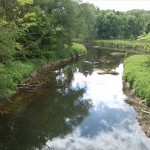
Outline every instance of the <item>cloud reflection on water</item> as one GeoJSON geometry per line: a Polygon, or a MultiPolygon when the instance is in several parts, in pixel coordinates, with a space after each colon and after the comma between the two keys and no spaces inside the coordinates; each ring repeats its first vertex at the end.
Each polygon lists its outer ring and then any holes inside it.
{"type": "MultiPolygon", "coordinates": [[[[76,128],[76,129],[73,133],[68,135],[63,139],[56,138],[51,141],[48,141],[47,144],[50,148],[57,150],[149,150],[149,145],[150,143],[148,138],[140,138],[144,136],[143,135],[136,132],[134,132],[134,128],[136,128],[136,125],[132,126],[131,125],[131,130],[133,130],[132,134],[126,131],[126,129],[118,128],[113,127],[112,131],[108,132],[104,132],[104,131],[100,133],[96,136],[94,138],[86,137],[81,136],[81,132],[80,128],[76,128]]],[[[45,145],[45,149],[44,147],[43,150],[48,150],[48,149],[45,145]]]]}
{"type": "Polygon", "coordinates": [[[120,64],[115,70],[120,73],[118,76],[108,75],[99,75],[97,69],[90,75],[85,76],[79,71],[74,74],[74,80],[72,83],[72,88],[77,88],[75,86],[82,87],[86,86],[86,90],[83,96],[83,99],[91,99],[93,106],[89,111],[89,114],[77,128],[75,128],[73,132],[67,135],[63,139],[59,138],[55,138],[51,141],[46,142],[48,146],[43,147],[43,150],[47,150],[49,145],[50,149],[51,148],[55,150],[149,150],[150,140],[142,133],[140,133],[140,128],[136,119],[136,113],[133,108],[128,105],[124,103],[125,96],[122,90],[123,87],[122,80],[123,64],[120,64]]]}
{"type": "Polygon", "coordinates": [[[83,87],[83,85],[86,85],[86,91],[84,94],[83,98],[88,99],[92,99],[92,102],[96,110],[96,106],[100,103],[98,102],[103,102],[110,106],[108,107],[118,108],[122,107],[122,109],[124,109],[124,105],[123,99],[125,99],[126,98],[122,91],[123,86],[122,82],[122,78],[123,64],[120,64],[119,67],[116,68],[116,71],[120,73],[118,76],[110,75],[99,75],[97,72],[99,71],[94,71],[92,74],[92,75],[85,76],[81,73],[80,72],[76,72],[74,75],[74,80],[72,84],[72,87],[76,88],[76,85],[83,87]]]}

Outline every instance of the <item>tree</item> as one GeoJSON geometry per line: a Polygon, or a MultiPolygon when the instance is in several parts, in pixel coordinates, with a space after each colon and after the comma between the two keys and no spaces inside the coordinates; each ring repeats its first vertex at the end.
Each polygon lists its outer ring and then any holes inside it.
{"type": "Polygon", "coordinates": [[[18,44],[15,40],[15,39],[17,35],[16,29],[17,31],[17,29],[18,28],[13,25],[6,25],[4,26],[0,26],[0,63],[6,63],[14,59],[14,57],[16,53],[16,48],[18,44]]]}
{"type": "Polygon", "coordinates": [[[138,37],[141,33],[142,35],[143,29],[142,25],[140,21],[136,16],[132,15],[127,15],[125,19],[125,29],[124,27],[125,33],[125,38],[137,38],[137,35],[138,37]]]}
{"type": "Polygon", "coordinates": [[[99,17],[99,21],[100,19],[98,30],[98,35],[97,33],[98,38],[116,38],[120,37],[122,30],[122,21],[120,15],[117,15],[115,12],[111,11],[107,11],[106,13],[102,15],[100,13],[99,17]]]}
{"type": "Polygon", "coordinates": [[[146,34],[150,33],[150,21],[146,26],[145,28],[145,32],[146,34]]]}

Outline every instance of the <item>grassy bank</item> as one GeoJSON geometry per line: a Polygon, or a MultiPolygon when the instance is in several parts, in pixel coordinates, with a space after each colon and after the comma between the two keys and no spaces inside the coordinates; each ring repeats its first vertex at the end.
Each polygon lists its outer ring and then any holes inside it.
{"type": "Polygon", "coordinates": [[[76,55],[78,55],[86,52],[86,48],[83,45],[75,43],[72,47],[68,48],[58,51],[53,52],[51,56],[49,60],[43,59],[30,59],[26,61],[12,61],[11,63],[7,64],[0,64],[0,101],[2,101],[10,96],[15,93],[16,93],[18,83],[19,83],[24,79],[26,78],[38,68],[43,65],[52,60],[54,61],[56,60],[68,58],[72,58],[76,55]]]}
{"type": "Polygon", "coordinates": [[[126,51],[131,50],[129,51],[144,52],[146,42],[135,40],[96,40],[92,42],[94,43],[94,44],[102,48],[115,49],[115,50],[126,51]]]}
{"type": "Polygon", "coordinates": [[[133,55],[135,56],[131,56],[125,59],[124,68],[124,74],[123,76],[124,80],[128,82],[133,89],[136,95],[140,97],[142,99],[146,99],[149,106],[150,104],[150,80],[149,76],[150,72],[150,60],[144,55],[133,55]]]}

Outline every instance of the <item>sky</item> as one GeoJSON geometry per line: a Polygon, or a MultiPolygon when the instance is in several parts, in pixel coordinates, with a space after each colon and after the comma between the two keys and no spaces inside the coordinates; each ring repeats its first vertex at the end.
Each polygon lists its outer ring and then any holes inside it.
{"type": "Polygon", "coordinates": [[[119,11],[127,11],[133,9],[139,9],[150,10],[150,0],[82,0],[83,2],[87,2],[92,3],[96,6],[98,6],[101,10],[112,9],[119,11]]]}

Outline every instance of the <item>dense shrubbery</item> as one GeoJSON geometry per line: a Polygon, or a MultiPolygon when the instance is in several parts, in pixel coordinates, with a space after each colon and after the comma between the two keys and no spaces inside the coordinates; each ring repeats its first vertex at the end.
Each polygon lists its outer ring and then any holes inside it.
{"type": "Polygon", "coordinates": [[[150,80],[149,76],[150,72],[150,62],[148,58],[144,55],[134,55],[129,57],[125,60],[124,69],[124,73],[123,77],[125,81],[129,82],[131,87],[134,89],[135,93],[138,96],[142,99],[146,99],[148,104],[150,105],[150,80]]]}

